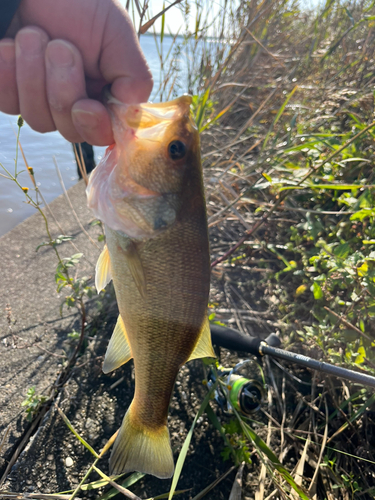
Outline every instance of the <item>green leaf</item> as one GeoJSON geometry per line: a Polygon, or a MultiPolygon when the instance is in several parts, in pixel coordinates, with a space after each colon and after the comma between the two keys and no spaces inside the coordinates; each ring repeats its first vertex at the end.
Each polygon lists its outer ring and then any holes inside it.
{"type": "Polygon", "coordinates": [[[212,386],[203,401],[198,412],[197,413],[187,436],[182,447],[176,464],[175,471],[173,476],[171,488],[169,494],[168,500],[171,500],[173,496],[176,489],[177,484],[182,471],[183,466],[190,444],[195,426],[198,419],[204,412],[210,400],[212,395],[216,389],[218,384],[218,379],[212,386]]]}
{"type": "Polygon", "coordinates": [[[78,339],[80,336],[80,332],[78,332],[74,330],[66,335],[68,336],[66,337],[70,338],[74,340],[78,339]]]}
{"type": "Polygon", "coordinates": [[[310,500],[309,498],[303,490],[302,487],[298,486],[293,478],[290,474],[280,462],[274,453],[270,449],[266,444],[255,432],[248,424],[243,421],[237,411],[234,408],[233,410],[239,420],[241,426],[245,435],[253,442],[258,451],[264,454],[268,459],[271,463],[271,467],[275,469],[288,483],[299,495],[302,500],[310,500]]]}
{"type": "Polygon", "coordinates": [[[204,126],[202,126],[199,130],[200,133],[207,129],[229,110],[231,106],[229,105],[226,107],[221,111],[213,118],[209,118],[204,126]]]}
{"type": "Polygon", "coordinates": [[[344,6],[344,9],[350,20],[352,24],[353,27],[355,25],[355,21],[352,15],[346,6],[345,8],[344,6]]]}
{"type": "Polygon", "coordinates": [[[333,435],[330,439],[330,440],[335,436],[336,436],[346,429],[349,425],[351,423],[355,421],[370,407],[374,404],[375,400],[375,394],[371,394],[373,395],[361,406],[359,410],[350,417],[349,421],[345,422],[333,435]]]}
{"type": "Polygon", "coordinates": [[[360,346],[357,352],[358,354],[355,359],[355,364],[362,364],[364,361],[366,356],[366,352],[364,347],[362,346],[360,346]]]}
{"type": "Polygon", "coordinates": [[[262,174],[265,179],[272,185],[272,179],[267,173],[263,172],[262,174]]]}
{"type": "Polygon", "coordinates": [[[262,147],[262,151],[264,150],[267,144],[272,131],[275,126],[281,117],[289,101],[294,94],[298,88],[297,84],[293,89],[288,95],[279,110],[272,125],[271,126],[267,134],[262,147]]]}
{"type": "Polygon", "coordinates": [[[38,249],[44,246],[51,246],[55,248],[56,246],[61,244],[67,241],[74,239],[74,237],[72,236],[59,235],[56,239],[46,242],[44,242],[37,246],[36,251],[40,250],[38,249]]]}
{"type": "Polygon", "coordinates": [[[366,218],[374,215],[374,210],[369,208],[365,208],[353,214],[350,218],[350,220],[357,220],[362,221],[366,218]]]}
{"type": "MultiPolygon", "coordinates": [[[[305,188],[316,189],[341,190],[348,190],[359,189],[363,186],[355,184],[314,184],[310,183],[308,184],[303,184],[296,186],[288,186],[282,187],[281,186],[280,191],[286,190],[299,189],[307,189],[305,188]]],[[[372,186],[370,187],[375,187],[375,186],[370,185],[372,186]]]]}
{"type": "MultiPolygon", "coordinates": [[[[163,43],[164,34],[165,26],[165,13],[163,13],[161,20],[161,29],[160,38],[160,42],[163,43]]],[[[163,2],[163,11],[165,8],[165,2],[163,2]]]]}
{"type": "Polygon", "coordinates": [[[323,292],[321,287],[315,280],[312,287],[312,289],[314,296],[315,300],[319,300],[323,298],[323,292]]]}
{"type": "MultiPolygon", "coordinates": [[[[122,484],[121,482],[121,486],[127,489],[132,485],[141,479],[141,478],[145,476],[145,473],[136,472],[129,476],[122,484]]],[[[109,500],[115,496],[119,494],[119,491],[114,488],[113,488],[99,498],[98,500],[109,500]]]]}
{"type": "Polygon", "coordinates": [[[363,277],[367,275],[368,273],[368,266],[367,262],[364,262],[357,270],[358,276],[363,277]]]}
{"type": "Polygon", "coordinates": [[[364,209],[364,208],[368,208],[372,209],[374,205],[374,202],[371,190],[367,189],[363,192],[363,193],[358,199],[359,204],[359,208],[364,209]]]}
{"type": "Polygon", "coordinates": [[[310,184],[309,187],[315,189],[324,189],[343,190],[360,189],[362,186],[358,184],[310,184]]]}
{"type": "Polygon", "coordinates": [[[49,246],[52,244],[49,242],[44,242],[42,243],[37,246],[35,251],[37,252],[40,248],[45,246],[49,246]]]}
{"type": "Polygon", "coordinates": [[[333,254],[338,257],[344,259],[349,255],[350,251],[350,246],[348,243],[344,243],[337,246],[333,249],[333,254]]]}
{"type": "Polygon", "coordinates": [[[75,298],[71,296],[67,296],[65,299],[65,304],[66,302],[67,307],[73,307],[75,304],[75,298]]]}
{"type": "Polygon", "coordinates": [[[291,153],[307,149],[307,150],[316,149],[314,146],[322,144],[322,141],[320,140],[314,140],[316,141],[312,141],[301,144],[297,146],[290,147],[283,150],[283,153],[291,153]]]}
{"type": "Polygon", "coordinates": [[[62,410],[56,405],[56,409],[57,409],[64,422],[69,429],[77,438],[83,445],[86,448],[97,458],[99,458],[99,456],[91,446],[83,439],[73,427],[70,421],[66,416],[62,410]]]}
{"type": "Polygon", "coordinates": [[[57,245],[67,241],[70,241],[74,239],[74,237],[72,236],[59,235],[55,240],[55,241],[57,245]]]}
{"type": "Polygon", "coordinates": [[[204,117],[207,103],[210,93],[210,87],[208,87],[203,95],[204,96],[199,96],[199,102],[196,114],[196,122],[198,130],[199,131],[201,131],[204,117]]]}
{"type": "Polygon", "coordinates": [[[235,464],[239,465],[234,448],[233,447],[227,437],[224,428],[219,421],[218,418],[215,413],[212,409],[210,405],[211,404],[208,404],[206,410],[207,415],[210,420],[216,429],[218,430],[222,437],[226,445],[226,450],[228,453],[228,459],[231,453],[235,464]]]}
{"type": "Polygon", "coordinates": [[[100,225],[102,224],[100,220],[98,219],[96,219],[90,223],[90,226],[100,225]]]}

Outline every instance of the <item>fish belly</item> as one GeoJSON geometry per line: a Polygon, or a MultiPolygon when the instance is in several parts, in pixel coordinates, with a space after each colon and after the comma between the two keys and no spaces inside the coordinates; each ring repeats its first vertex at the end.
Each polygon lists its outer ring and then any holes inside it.
{"type": "MultiPolygon", "coordinates": [[[[206,318],[209,289],[209,275],[210,271],[207,230],[197,227],[199,219],[183,225],[178,223],[157,237],[149,240],[135,243],[143,268],[146,284],[146,292],[142,298],[126,261],[124,249],[127,245],[127,238],[106,227],[108,249],[110,256],[113,280],[120,312],[125,326],[134,360],[135,378],[135,393],[133,401],[123,421],[134,434],[138,432],[138,441],[141,436],[158,437],[157,447],[170,446],[168,432],[166,428],[169,404],[178,370],[188,359],[196,344],[203,324],[206,318]]],[[[148,470],[139,463],[135,465],[127,462],[138,462],[135,458],[127,457],[125,466],[120,459],[115,460],[120,444],[115,445],[111,460],[114,472],[129,470],[139,470],[162,477],[171,477],[171,458],[173,471],[173,459],[170,451],[168,465],[156,465],[161,470],[148,470]]],[[[130,447],[120,430],[119,440],[123,449],[130,447]]],[[[140,447],[138,442],[131,447],[140,447]]]]}

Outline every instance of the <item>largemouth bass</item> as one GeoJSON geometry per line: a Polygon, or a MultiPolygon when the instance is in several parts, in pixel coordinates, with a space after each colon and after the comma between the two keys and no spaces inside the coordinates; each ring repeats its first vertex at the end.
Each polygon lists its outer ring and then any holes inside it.
{"type": "Polygon", "coordinates": [[[134,357],[135,391],[134,398],[125,416],[114,445],[110,460],[110,473],[117,474],[136,470],[163,478],[172,477],[174,465],[167,424],[168,408],[178,370],[187,360],[202,357],[214,357],[207,315],[210,274],[209,249],[205,202],[201,167],[199,135],[190,114],[191,96],[183,96],[171,102],[156,104],[125,105],[110,96],[107,105],[111,112],[115,144],[109,147],[103,159],[91,175],[87,191],[89,206],[105,226],[106,245],[98,261],[96,269],[96,285],[99,292],[113,279],[120,314],[108,347],[102,370],[107,374],[134,357]]]}

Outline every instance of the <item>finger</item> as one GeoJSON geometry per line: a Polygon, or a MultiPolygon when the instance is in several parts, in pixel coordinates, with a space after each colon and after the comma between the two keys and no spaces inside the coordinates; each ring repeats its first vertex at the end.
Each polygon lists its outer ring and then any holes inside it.
{"type": "Polygon", "coordinates": [[[112,83],[111,90],[114,96],[120,100],[129,104],[143,102],[147,101],[151,92],[153,85],[152,75],[142,51],[130,19],[125,10],[121,9],[114,5],[108,16],[106,27],[103,36],[103,49],[100,60],[100,69],[104,77],[107,81],[112,83]]]}
{"type": "Polygon", "coordinates": [[[22,29],[17,33],[15,41],[16,51],[17,77],[17,82],[21,114],[30,127],[39,132],[48,132],[56,129],[48,104],[46,88],[45,53],[49,38],[46,32],[37,27],[27,27],[22,29]]]}
{"type": "Polygon", "coordinates": [[[0,42],[0,111],[11,114],[19,114],[19,106],[16,76],[16,68],[15,45],[13,39],[2,39],[0,42]]]}
{"type": "Polygon", "coordinates": [[[46,65],[47,91],[48,101],[53,119],[57,129],[68,141],[75,142],[83,142],[83,139],[75,128],[73,123],[71,111],[74,103],[82,99],[86,98],[84,70],[81,55],[74,45],[64,40],[55,40],[48,43],[46,51],[46,65]]]}
{"type": "Polygon", "coordinates": [[[77,102],[73,105],[72,114],[73,122],[77,131],[85,141],[93,145],[100,146],[106,146],[114,142],[110,119],[108,113],[103,105],[97,101],[89,99],[85,99],[77,102]]]}

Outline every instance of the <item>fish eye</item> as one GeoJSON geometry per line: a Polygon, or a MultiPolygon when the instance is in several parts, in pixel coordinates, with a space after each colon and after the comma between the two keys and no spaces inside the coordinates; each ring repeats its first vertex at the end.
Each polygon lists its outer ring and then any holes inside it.
{"type": "Polygon", "coordinates": [[[178,160],[182,158],[186,155],[186,147],[184,143],[178,140],[173,140],[168,146],[168,151],[169,157],[173,160],[178,160]]]}

